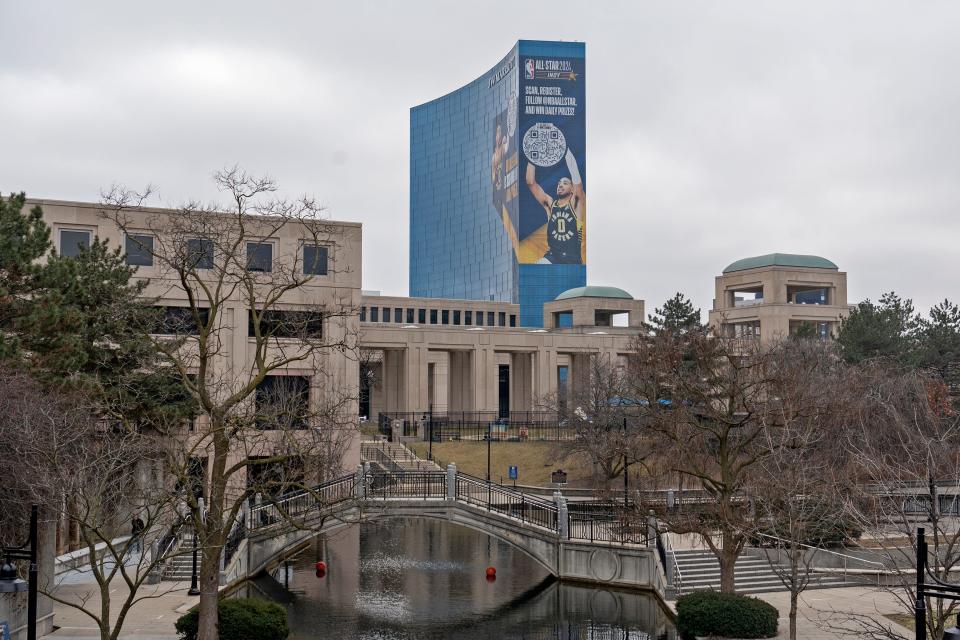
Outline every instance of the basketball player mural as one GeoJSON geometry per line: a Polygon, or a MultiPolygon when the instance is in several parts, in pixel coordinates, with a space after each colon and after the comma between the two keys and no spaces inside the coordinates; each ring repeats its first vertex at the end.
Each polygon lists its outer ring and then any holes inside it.
{"type": "Polygon", "coordinates": [[[543,206],[547,216],[546,233],[548,249],[538,263],[561,264],[579,264],[583,263],[581,251],[584,225],[585,201],[585,192],[576,159],[568,148],[564,156],[570,176],[561,178],[556,185],[556,198],[549,196],[536,181],[536,163],[528,162],[526,170],[526,183],[535,199],[543,206]]]}

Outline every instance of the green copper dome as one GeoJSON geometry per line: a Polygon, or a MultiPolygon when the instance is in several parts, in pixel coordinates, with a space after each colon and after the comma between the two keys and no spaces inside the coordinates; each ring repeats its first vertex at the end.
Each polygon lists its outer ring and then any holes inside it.
{"type": "Polygon", "coordinates": [[[633,297],[627,292],[620,288],[605,286],[584,286],[570,289],[558,295],[554,300],[561,300],[585,297],[608,298],[626,299],[633,300],[633,297]]]}
{"type": "Polygon", "coordinates": [[[837,270],[837,265],[821,256],[778,253],[759,256],[746,258],[733,262],[724,269],[723,273],[727,273],[762,267],[779,266],[809,268],[817,268],[837,270]]]}

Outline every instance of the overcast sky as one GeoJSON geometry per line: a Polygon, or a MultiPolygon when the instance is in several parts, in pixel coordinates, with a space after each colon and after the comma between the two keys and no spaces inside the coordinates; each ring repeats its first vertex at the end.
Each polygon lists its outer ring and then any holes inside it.
{"type": "Polygon", "coordinates": [[[956,2],[582,2],[260,2],[9,2],[0,3],[0,189],[39,197],[96,201],[110,183],[158,187],[157,206],[216,197],[210,173],[231,163],[273,175],[286,195],[316,194],[334,218],[364,223],[363,288],[407,295],[409,108],[462,86],[493,66],[519,38],[579,40],[587,42],[587,126],[590,203],[588,282],[624,287],[651,309],[679,290],[707,312],[712,303],[714,276],[736,258],[773,252],[825,255],[848,273],[851,303],[894,289],[924,309],[945,297],[960,300],[960,3],[956,2]]]}

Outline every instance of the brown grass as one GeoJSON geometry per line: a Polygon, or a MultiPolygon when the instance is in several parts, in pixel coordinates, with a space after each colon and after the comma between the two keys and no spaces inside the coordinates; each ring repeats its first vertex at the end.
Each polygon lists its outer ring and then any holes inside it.
{"type": "MultiPolygon", "coordinates": [[[[493,481],[509,484],[509,465],[518,466],[517,484],[540,486],[550,486],[550,475],[554,470],[562,469],[568,473],[568,487],[591,488],[593,484],[590,461],[585,456],[577,455],[561,459],[562,452],[554,444],[546,442],[491,442],[491,474],[493,481]]],[[[434,442],[433,447],[433,458],[442,466],[455,461],[459,471],[481,478],[485,478],[487,465],[487,444],[483,442],[434,442]]],[[[421,457],[427,458],[428,442],[416,442],[407,445],[421,457]]]]}

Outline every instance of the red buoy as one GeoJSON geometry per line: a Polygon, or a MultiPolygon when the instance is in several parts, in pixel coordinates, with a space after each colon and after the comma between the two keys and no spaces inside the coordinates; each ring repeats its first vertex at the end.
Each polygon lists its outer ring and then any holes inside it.
{"type": "Polygon", "coordinates": [[[491,577],[495,577],[496,575],[496,569],[491,566],[486,569],[486,575],[488,578],[491,577]]]}
{"type": "Polygon", "coordinates": [[[319,578],[324,578],[326,574],[326,571],[322,569],[317,569],[315,573],[316,577],[319,578]]]}
{"type": "Polygon", "coordinates": [[[323,561],[318,561],[315,565],[316,570],[319,571],[326,571],[327,567],[326,563],[323,561]]]}

